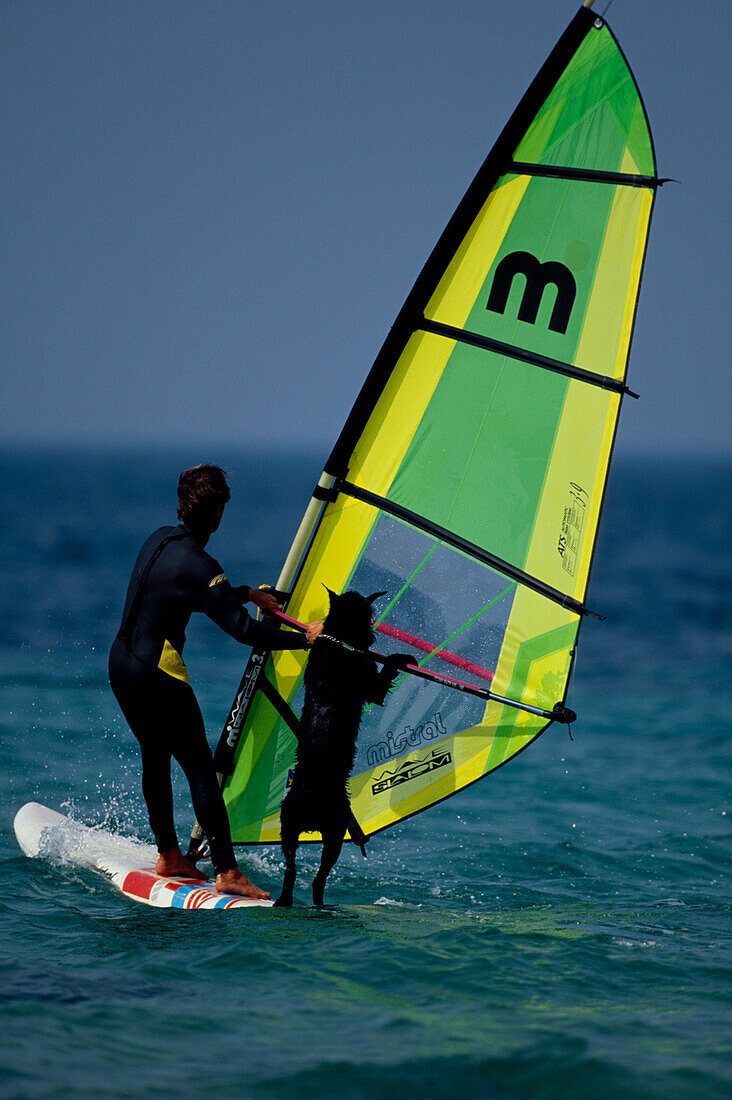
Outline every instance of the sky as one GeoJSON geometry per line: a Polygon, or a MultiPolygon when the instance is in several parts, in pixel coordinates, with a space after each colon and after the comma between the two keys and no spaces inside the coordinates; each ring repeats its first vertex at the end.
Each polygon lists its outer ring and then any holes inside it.
{"type": "MultiPolygon", "coordinates": [[[[0,139],[2,143],[2,325],[0,331],[0,441],[9,444],[192,445],[198,453],[221,444],[321,448],[324,460],[406,295],[440,233],[511,112],[579,4],[573,0],[279,0],[0,0],[0,139]]],[[[615,450],[630,456],[729,456],[732,449],[729,355],[730,5],[720,0],[613,0],[607,17],[632,67],[651,119],[660,176],[676,179],[658,191],[628,377],[641,401],[625,401],[615,450]]]]}

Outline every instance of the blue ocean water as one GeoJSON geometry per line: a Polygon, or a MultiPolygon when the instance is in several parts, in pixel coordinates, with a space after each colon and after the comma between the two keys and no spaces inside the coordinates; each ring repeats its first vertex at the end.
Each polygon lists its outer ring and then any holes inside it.
{"type": "MultiPolygon", "coordinates": [[[[132,562],[145,535],[172,518],[178,471],[208,457],[230,468],[233,499],[211,548],[236,584],[274,581],[319,470],[320,456],[229,453],[18,451],[4,454],[0,481],[4,583],[0,587],[1,799],[0,1097],[193,1097],[210,1088],[236,1097],[439,1098],[728,1098],[732,1093],[730,947],[730,673],[732,669],[731,464],[627,460],[613,468],[587,604],[607,618],[584,623],[569,701],[579,715],[573,740],[558,726],[494,776],[371,841],[367,861],[348,847],[329,881],[326,910],[309,907],[307,887],[318,853],[305,848],[296,908],[291,911],[176,912],[151,910],[123,898],[100,876],[61,860],[24,858],[11,831],[15,810],[32,799],[123,835],[149,838],[136,750],[107,686],[106,660],[132,562]]],[[[246,652],[206,621],[192,623],[185,655],[214,744],[242,670],[246,652]]],[[[282,859],[275,849],[244,849],[240,861],[252,879],[275,890],[281,881],[282,859]]],[[[187,788],[178,777],[175,797],[182,836],[190,823],[187,788]]]]}

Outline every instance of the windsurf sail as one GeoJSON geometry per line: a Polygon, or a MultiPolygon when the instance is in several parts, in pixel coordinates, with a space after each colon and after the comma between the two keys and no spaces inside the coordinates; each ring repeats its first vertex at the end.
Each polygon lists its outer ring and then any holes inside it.
{"type": "MultiPolygon", "coordinates": [[[[440,674],[432,682],[404,674],[382,707],[370,706],[364,713],[350,788],[354,814],[366,833],[374,833],[435,804],[502,766],[539,736],[565,701],[585,604],[585,595],[621,401],[649,225],[658,177],[649,125],[636,83],[610,28],[584,5],[570,23],[485,160],[410,292],[334,447],[277,584],[292,618],[306,622],[325,617],[327,590],[387,591],[377,609],[378,650],[414,653],[414,664],[440,674]],[[451,690],[444,676],[473,684],[487,694],[451,690]]],[[[279,840],[279,808],[292,774],[305,655],[296,651],[271,655],[253,652],[216,755],[235,843],[270,843],[279,840]]]]}

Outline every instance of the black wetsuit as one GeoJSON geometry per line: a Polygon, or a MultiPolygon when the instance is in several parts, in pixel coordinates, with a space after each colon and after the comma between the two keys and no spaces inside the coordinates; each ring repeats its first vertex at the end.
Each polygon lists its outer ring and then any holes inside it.
{"type": "Polygon", "coordinates": [[[176,847],[170,767],[172,755],[182,767],[190,785],[194,811],[209,843],[215,873],[236,866],[228,821],[198,703],[190,685],[182,656],[186,627],[193,611],[203,612],[238,642],[268,649],[307,649],[305,637],[254,621],[242,606],[242,596],[248,589],[232,589],[218,562],[204,550],[202,542],[184,526],[159,528],[145,541],[131,575],[121,626],[110,652],[109,673],[111,687],[142,750],[143,791],[159,852],[176,847]]]}

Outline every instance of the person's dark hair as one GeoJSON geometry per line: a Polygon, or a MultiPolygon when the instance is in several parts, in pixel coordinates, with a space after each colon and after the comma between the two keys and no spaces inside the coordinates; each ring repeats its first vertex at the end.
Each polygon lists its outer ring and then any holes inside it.
{"type": "Polygon", "coordinates": [[[205,532],[209,529],[214,516],[230,498],[230,492],[226,479],[226,473],[219,466],[209,463],[203,463],[181,473],[178,485],[178,495],[179,505],[177,514],[190,530],[196,533],[205,532]]]}

